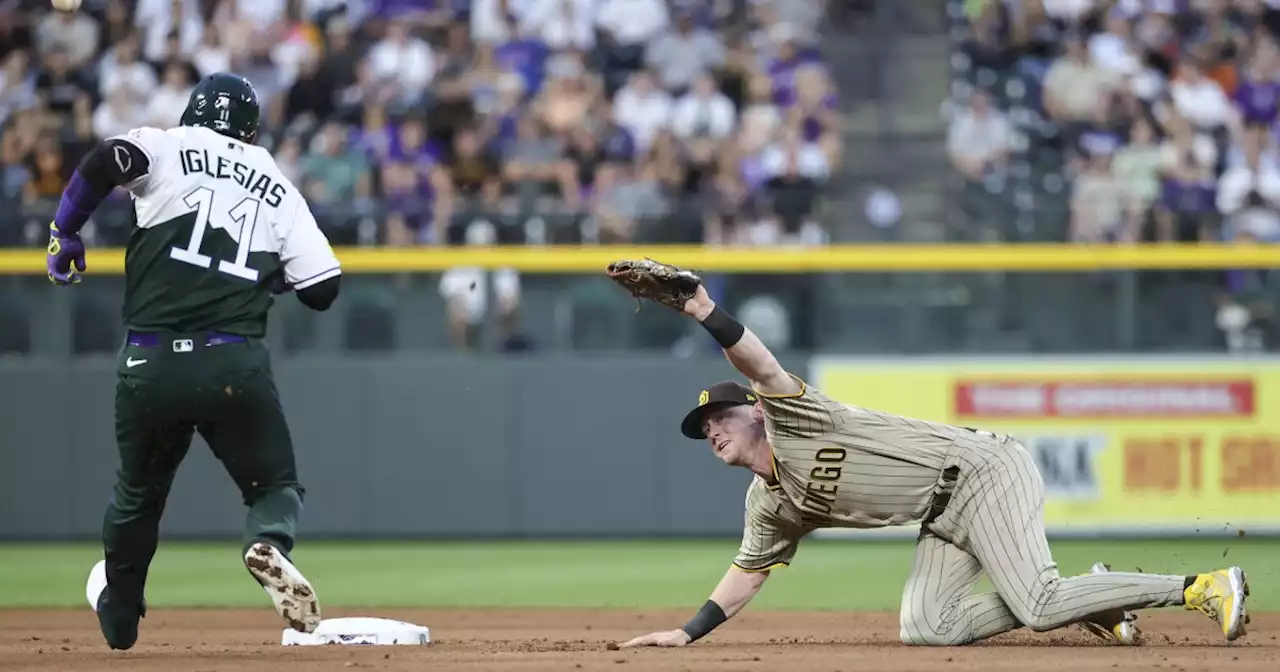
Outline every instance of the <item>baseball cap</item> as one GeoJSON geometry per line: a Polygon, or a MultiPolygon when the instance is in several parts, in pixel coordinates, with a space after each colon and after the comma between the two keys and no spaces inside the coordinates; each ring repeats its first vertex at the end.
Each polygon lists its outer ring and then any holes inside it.
{"type": "Polygon", "coordinates": [[[703,416],[708,412],[732,406],[756,404],[758,397],[751,388],[733,381],[722,381],[700,392],[697,405],[687,413],[681,424],[681,431],[687,437],[693,439],[707,439],[702,427],[703,416]]]}

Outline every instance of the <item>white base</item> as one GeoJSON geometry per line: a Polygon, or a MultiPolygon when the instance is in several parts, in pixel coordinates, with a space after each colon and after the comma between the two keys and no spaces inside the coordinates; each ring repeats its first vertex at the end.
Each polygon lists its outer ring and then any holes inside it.
{"type": "Polygon", "coordinates": [[[105,560],[100,560],[94,566],[89,574],[86,586],[86,597],[91,608],[96,612],[98,598],[107,586],[107,579],[105,571],[105,560]]]}
{"type": "Polygon", "coordinates": [[[284,630],[282,636],[282,646],[301,646],[334,644],[343,645],[425,645],[431,643],[430,633],[427,627],[389,619],[366,617],[351,617],[323,620],[314,633],[303,633],[290,628],[284,630]]]}

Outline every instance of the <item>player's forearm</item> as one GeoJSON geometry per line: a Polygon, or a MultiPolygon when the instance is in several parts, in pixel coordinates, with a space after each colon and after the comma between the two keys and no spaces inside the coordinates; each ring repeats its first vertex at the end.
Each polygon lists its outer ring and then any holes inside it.
{"type": "Polygon", "coordinates": [[[732,566],[712,593],[710,598],[699,611],[682,629],[689,637],[691,642],[696,641],[741,611],[758,592],[768,576],[768,572],[746,572],[732,566]]]}
{"type": "Polygon", "coordinates": [[[707,299],[697,306],[692,314],[722,346],[730,362],[738,371],[747,376],[760,391],[769,394],[786,394],[798,391],[798,385],[785,371],[775,357],[757,336],[711,300],[707,299]]]}

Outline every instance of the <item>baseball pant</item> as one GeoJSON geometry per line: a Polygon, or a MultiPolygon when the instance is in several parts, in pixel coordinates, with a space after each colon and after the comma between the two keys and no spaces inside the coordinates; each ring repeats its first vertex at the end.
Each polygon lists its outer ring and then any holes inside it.
{"type": "Polygon", "coordinates": [[[287,554],[292,550],[304,491],[298,482],[290,433],[277,395],[266,346],[255,338],[206,346],[207,333],[163,333],[153,347],[125,344],[118,357],[115,420],[120,464],[113,493],[104,517],[103,538],[108,582],[117,593],[141,597],[158,540],[159,525],[176,471],[187,453],[194,434],[199,432],[240,490],[249,509],[245,529],[245,546],[259,539],[269,541],[287,554]]]}
{"type": "Polygon", "coordinates": [[[994,442],[987,451],[966,451],[956,455],[956,466],[940,481],[939,498],[946,504],[924,522],[913,567],[905,589],[901,609],[901,638],[908,644],[949,645],[969,643],[1022,626],[1038,631],[1051,630],[1111,611],[1182,604],[1185,577],[1119,572],[1061,577],[1048,547],[1043,520],[1044,483],[1029,453],[1015,441],[994,442]],[[996,592],[970,595],[970,590],[985,570],[996,592]]]}

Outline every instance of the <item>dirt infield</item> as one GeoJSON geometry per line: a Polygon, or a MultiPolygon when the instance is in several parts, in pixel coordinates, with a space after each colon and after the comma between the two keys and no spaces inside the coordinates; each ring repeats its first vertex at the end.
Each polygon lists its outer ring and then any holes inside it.
{"type": "Polygon", "coordinates": [[[609,651],[606,644],[683,622],[689,612],[550,610],[333,611],[327,617],[377,615],[428,625],[436,642],[427,647],[281,647],[281,627],[273,611],[155,610],[144,620],[140,644],[129,652],[111,652],[102,641],[92,611],[86,610],[0,610],[0,670],[139,670],[177,672],[313,670],[474,670],[647,672],[660,670],[827,671],[986,670],[999,671],[1151,669],[1272,671],[1280,669],[1280,614],[1255,615],[1249,637],[1227,645],[1204,616],[1177,612],[1146,613],[1140,621],[1149,643],[1137,649],[1104,644],[1074,627],[1049,634],[1014,632],[978,646],[933,649],[907,648],[897,643],[897,618],[891,614],[749,612],[698,644],[685,649],[609,651]]]}

